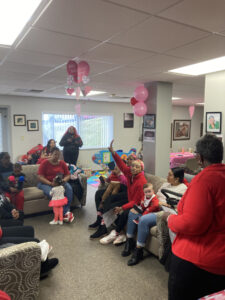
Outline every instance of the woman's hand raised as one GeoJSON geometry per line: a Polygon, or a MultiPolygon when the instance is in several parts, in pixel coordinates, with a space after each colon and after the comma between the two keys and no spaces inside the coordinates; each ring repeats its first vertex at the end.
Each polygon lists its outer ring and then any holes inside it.
{"type": "Polygon", "coordinates": [[[112,140],[108,149],[112,154],[114,154],[113,145],[114,140],[112,140]]]}

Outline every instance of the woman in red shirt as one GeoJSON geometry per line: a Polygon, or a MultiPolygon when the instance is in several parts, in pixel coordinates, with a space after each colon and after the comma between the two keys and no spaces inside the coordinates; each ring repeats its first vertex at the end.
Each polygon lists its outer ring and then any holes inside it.
{"type": "Polygon", "coordinates": [[[186,192],[178,204],[178,215],[170,215],[168,218],[168,227],[177,235],[172,246],[172,256],[169,279],[169,300],[195,300],[206,295],[225,289],[225,188],[225,165],[221,163],[223,158],[223,147],[222,143],[216,136],[208,134],[197,142],[196,147],[197,159],[204,170],[193,178],[186,192]]]}
{"type": "Polygon", "coordinates": [[[52,149],[52,156],[48,159],[44,160],[39,167],[38,172],[38,176],[40,183],[38,184],[38,188],[41,189],[48,198],[51,199],[50,192],[53,186],[53,180],[56,176],[60,174],[63,175],[63,181],[65,182],[64,186],[65,190],[65,195],[68,199],[68,203],[63,207],[64,221],[66,222],[70,222],[70,223],[75,219],[71,211],[70,213],[70,205],[73,199],[73,192],[72,188],[68,182],[67,182],[70,178],[70,173],[68,168],[65,162],[59,159],[60,154],[60,150],[56,147],[52,149]]]}

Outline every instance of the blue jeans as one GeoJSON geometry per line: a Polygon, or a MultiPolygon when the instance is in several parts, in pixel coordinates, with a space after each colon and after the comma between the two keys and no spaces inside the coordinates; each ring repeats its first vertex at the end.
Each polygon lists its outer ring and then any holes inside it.
{"type": "Polygon", "coordinates": [[[127,237],[130,238],[134,237],[136,229],[137,229],[137,224],[134,223],[133,220],[137,219],[142,216],[140,215],[142,214],[137,214],[133,213],[130,211],[128,216],[127,229],[127,237]]]}
{"type": "MultiPolygon", "coordinates": [[[[70,206],[73,199],[73,192],[72,188],[69,183],[65,183],[64,185],[65,191],[65,196],[67,197],[68,201],[68,202],[63,208],[63,212],[64,216],[69,210],[70,212],[70,206]]],[[[48,198],[49,199],[51,199],[50,192],[52,188],[52,186],[46,184],[40,183],[38,183],[37,187],[43,191],[44,193],[48,198]]]]}
{"type": "Polygon", "coordinates": [[[146,215],[140,217],[138,225],[137,245],[138,246],[144,247],[147,239],[149,235],[149,232],[150,228],[156,225],[156,214],[154,213],[150,213],[146,215]]]}

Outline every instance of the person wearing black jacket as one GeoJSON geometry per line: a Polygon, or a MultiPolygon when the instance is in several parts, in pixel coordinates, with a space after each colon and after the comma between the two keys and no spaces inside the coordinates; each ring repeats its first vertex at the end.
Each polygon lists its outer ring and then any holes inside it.
{"type": "Polygon", "coordinates": [[[9,190],[9,185],[3,179],[1,175],[0,177],[0,225],[4,227],[13,226],[21,226],[23,225],[23,221],[24,215],[23,211],[16,210],[16,208],[12,205],[8,199],[4,194],[4,192],[8,192],[9,190]]]}
{"type": "Polygon", "coordinates": [[[65,133],[62,138],[59,144],[61,146],[63,146],[63,152],[64,160],[66,163],[76,165],[79,153],[79,148],[82,147],[83,143],[81,138],[78,134],[76,129],[74,126],[70,126],[65,133]]]}

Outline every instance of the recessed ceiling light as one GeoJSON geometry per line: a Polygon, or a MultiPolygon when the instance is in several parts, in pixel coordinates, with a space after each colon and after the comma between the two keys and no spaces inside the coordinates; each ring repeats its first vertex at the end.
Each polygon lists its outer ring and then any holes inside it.
{"type": "Polygon", "coordinates": [[[11,46],[21,32],[24,27],[30,19],[42,0],[6,0],[4,1],[0,1],[0,44],[3,45],[11,46]]]}
{"type": "MultiPolygon", "coordinates": [[[[103,91],[98,91],[92,90],[94,91],[90,91],[88,94],[88,96],[91,96],[103,94],[107,93],[103,91]]],[[[76,95],[75,91],[72,95],[76,95]]],[[[83,97],[82,92],[81,93],[81,97],[83,97]]]]}
{"type": "Polygon", "coordinates": [[[187,75],[191,75],[196,76],[220,71],[225,70],[225,56],[224,56],[222,57],[221,57],[213,59],[198,63],[186,66],[168,71],[169,72],[187,75]]]}
{"type": "Polygon", "coordinates": [[[182,98],[176,97],[172,97],[172,100],[180,100],[182,98]]]}

